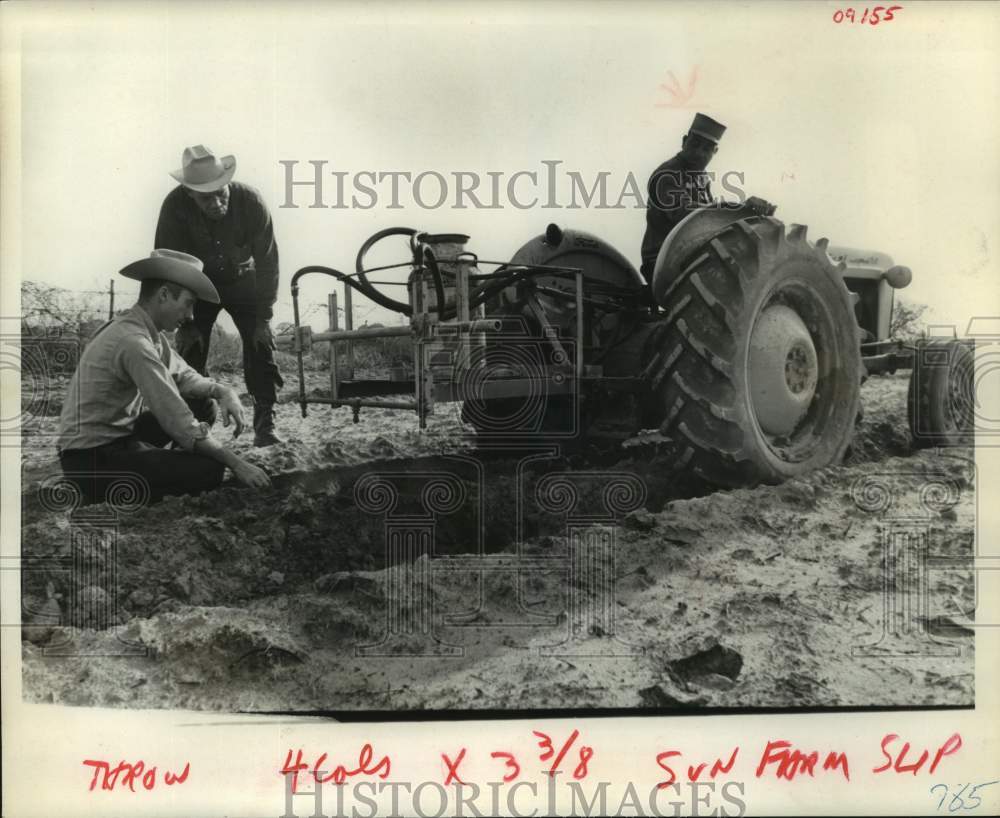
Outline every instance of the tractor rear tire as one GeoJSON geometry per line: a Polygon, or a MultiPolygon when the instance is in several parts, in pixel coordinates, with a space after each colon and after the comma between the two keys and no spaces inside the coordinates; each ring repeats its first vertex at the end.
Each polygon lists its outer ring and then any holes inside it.
{"type": "Polygon", "coordinates": [[[835,265],[827,254],[825,238],[814,245],[806,240],[806,227],[794,225],[786,232],[784,223],[772,218],[749,218],[732,224],[693,253],[661,299],[667,315],[646,348],[646,370],[653,390],[652,415],[662,435],[675,443],[677,469],[691,471],[710,484],[725,487],[741,487],[782,481],[841,461],[851,441],[860,404],[860,383],[863,370],[853,303],[842,276],[843,265],[835,265]]]}
{"type": "Polygon", "coordinates": [[[914,447],[921,448],[936,446],[974,446],[975,405],[974,382],[974,352],[968,343],[953,339],[929,339],[918,342],[908,389],[907,414],[914,447]]]}

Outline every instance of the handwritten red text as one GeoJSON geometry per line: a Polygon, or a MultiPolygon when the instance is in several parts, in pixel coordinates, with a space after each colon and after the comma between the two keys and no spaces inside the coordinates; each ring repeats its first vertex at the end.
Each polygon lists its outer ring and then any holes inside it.
{"type": "MultiPolygon", "coordinates": [[[[659,789],[663,789],[672,785],[677,781],[677,774],[667,762],[672,757],[681,755],[680,751],[669,750],[659,753],[656,757],[657,764],[668,773],[669,778],[657,784],[659,789]]],[[[722,758],[716,758],[707,776],[714,780],[718,775],[730,772],[734,766],[740,747],[734,747],[727,761],[723,762],[722,758]]],[[[687,781],[698,781],[706,767],[708,763],[699,763],[695,765],[687,765],[687,781]]]]}
{"type": "MultiPolygon", "coordinates": [[[[107,791],[114,790],[117,786],[135,793],[137,785],[146,791],[155,789],[158,781],[158,770],[156,766],[147,767],[144,761],[140,760],[133,764],[123,761],[113,767],[104,760],[83,759],[82,764],[94,768],[88,791],[93,791],[100,783],[100,789],[107,791]]],[[[164,771],[163,780],[167,786],[184,783],[187,779],[190,769],[190,762],[184,765],[182,772],[164,771]]]]}
{"type": "Polygon", "coordinates": [[[284,764],[280,770],[281,775],[291,775],[291,791],[294,795],[297,791],[299,773],[310,772],[318,784],[329,783],[342,784],[349,778],[361,775],[366,776],[376,776],[384,780],[390,775],[391,763],[389,756],[383,756],[375,763],[374,752],[370,744],[366,744],[360,749],[357,767],[350,769],[341,763],[335,766],[332,771],[325,775],[332,765],[328,761],[328,754],[324,752],[318,756],[312,766],[307,762],[301,749],[296,750],[293,762],[293,750],[288,750],[284,764]]]}
{"type": "Polygon", "coordinates": [[[866,7],[862,10],[857,10],[850,8],[836,10],[833,15],[833,22],[838,24],[846,22],[851,23],[867,24],[873,26],[877,25],[881,22],[893,21],[895,12],[902,10],[903,6],[897,5],[887,7],[877,6],[870,9],[866,7]]]}
{"type": "MultiPolygon", "coordinates": [[[[915,777],[931,756],[930,751],[925,749],[915,761],[908,764],[904,763],[911,747],[910,742],[904,742],[897,756],[893,755],[894,749],[891,753],[889,748],[901,738],[897,734],[891,733],[882,738],[881,751],[886,760],[884,764],[873,769],[873,773],[882,773],[891,769],[896,773],[912,773],[915,777]]],[[[954,733],[945,742],[934,750],[933,758],[927,772],[932,775],[944,757],[955,753],[962,747],[962,740],[960,734],[954,733]]]]}

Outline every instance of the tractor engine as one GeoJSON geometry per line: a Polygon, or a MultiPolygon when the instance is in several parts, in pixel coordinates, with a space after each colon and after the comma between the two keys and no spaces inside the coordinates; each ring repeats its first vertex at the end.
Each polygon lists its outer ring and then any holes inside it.
{"type": "MultiPolygon", "coordinates": [[[[584,231],[561,228],[551,223],[543,234],[533,238],[515,252],[507,266],[532,268],[547,267],[574,268],[582,271],[582,298],[577,299],[574,278],[564,274],[536,275],[505,288],[486,305],[486,316],[519,320],[525,332],[549,344],[556,344],[567,354],[581,328],[583,372],[572,400],[549,399],[543,426],[550,431],[573,428],[590,441],[601,437],[626,438],[638,428],[643,410],[635,385],[641,371],[644,343],[655,325],[648,288],[642,276],[618,250],[602,239],[584,231]]],[[[498,337],[494,348],[497,352],[505,342],[498,337]]]]}
{"type": "MultiPolygon", "coordinates": [[[[584,360],[587,365],[598,365],[606,350],[632,328],[638,313],[648,303],[647,288],[642,277],[622,254],[605,241],[583,231],[561,229],[551,223],[545,233],[526,243],[511,258],[510,265],[571,267],[582,270],[585,341],[584,360]]],[[[541,275],[503,291],[498,299],[501,312],[518,312],[530,321],[545,320],[567,338],[573,338],[577,319],[573,280],[563,277],[541,275]]]]}

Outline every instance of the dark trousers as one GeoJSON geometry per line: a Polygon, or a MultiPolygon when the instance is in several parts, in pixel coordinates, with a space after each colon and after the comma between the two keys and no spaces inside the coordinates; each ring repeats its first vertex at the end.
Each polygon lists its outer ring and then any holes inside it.
{"type": "MultiPolygon", "coordinates": [[[[63,472],[80,490],[85,504],[108,502],[113,504],[118,499],[133,505],[145,497],[150,502],[157,502],[167,495],[195,494],[219,487],[224,476],[225,466],[212,458],[179,449],[162,448],[171,441],[151,412],[144,412],[139,417],[131,435],[91,449],[64,450],[59,456],[63,472]]],[[[208,399],[187,399],[188,403],[198,420],[208,423],[215,421],[215,403],[208,399]]]]}
{"type": "Polygon", "coordinates": [[[206,366],[212,329],[223,305],[233,319],[241,338],[244,376],[248,393],[253,397],[256,404],[275,404],[277,390],[283,386],[283,381],[274,361],[273,351],[269,346],[255,343],[253,337],[257,321],[257,307],[252,304],[228,303],[221,305],[199,300],[195,306],[193,323],[201,338],[201,346],[181,351],[187,363],[202,374],[208,376],[206,366]]]}

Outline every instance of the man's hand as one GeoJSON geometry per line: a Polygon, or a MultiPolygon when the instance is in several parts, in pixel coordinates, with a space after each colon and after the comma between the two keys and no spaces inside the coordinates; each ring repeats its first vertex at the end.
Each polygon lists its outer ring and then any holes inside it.
{"type": "Polygon", "coordinates": [[[174,338],[175,345],[178,353],[184,358],[194,352],[203,348],[203,340],[200,332],[194,323],[186,323],[176,330],[174,338]]]}
{"type": "Polygon", "coordinates": [[[268,475],[260,468],[240,459],[239,462],[231,467],[235,476],[240,482],[249,487],[258,489],[269,488],[271,484],[268,475]]]}
{"type": "Polygon", "coordinates": [[[751,196],[746,200],[746,206],[750,207],[758,216],[770,216],[774,214],[776,206],[765,200],[759,197],[751,196]]]}
{"type": "Polygon", "coordinates": [[[216,383],[216,397],[223,420],[223,425],[228,428],[231,420],[234,425],[233,438],[238,437],[244,428],[245,422],[242,405],[234,389],[216,383]]]}
{"type": "Polygon", "coordinates": [[[253,341],[255,346],[262,346],[273,350],[276,349],[276,344],[268,321],[258,321],[255,327],[253,335],[253,341]]]}
{"type": "Polygon", "coordinates": [[[238,481],[249,487],[259,489],[267,488],[271,485],[268,475],[261,469],[248,463],[233,452],[225,448],[210,435],[195,441],[193,449],[195,453],[207,456],[226,466],[231,470],[238,481]]]}

